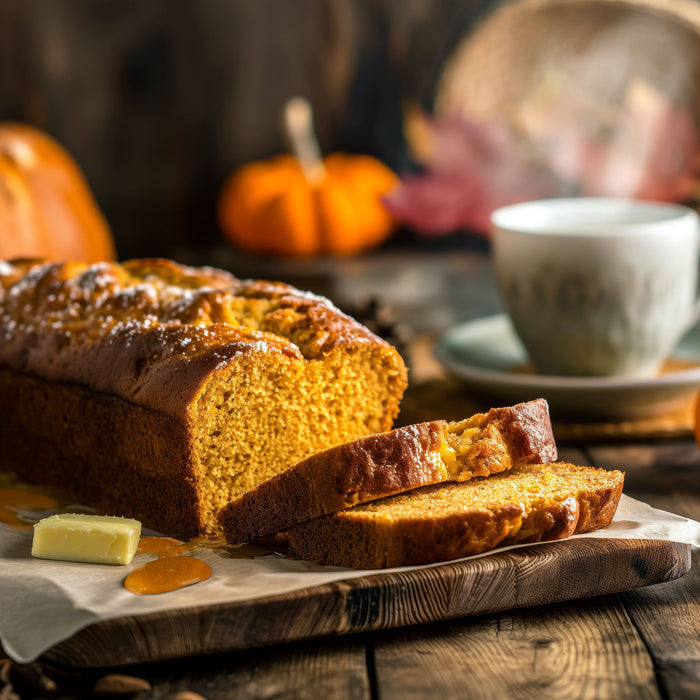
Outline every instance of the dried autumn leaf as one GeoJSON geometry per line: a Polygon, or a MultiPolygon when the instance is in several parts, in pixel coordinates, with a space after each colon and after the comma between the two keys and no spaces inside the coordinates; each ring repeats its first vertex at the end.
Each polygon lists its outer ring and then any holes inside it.
{"type": "Polygon", "coordinates": [[[495,208],[517,202],[565,194],[567,187],[554,177],[503,124],[495,121],[486,123],[455,116],[431,117],[413,111],[407,116],[406,131],[412,153],[425,169],[422,174],[405,176],[400,185],[382,199],[391,214],[403,223],[421,232],[434,235],[462,229],[483,233],[488,232],[491,213],[495,208]]]}

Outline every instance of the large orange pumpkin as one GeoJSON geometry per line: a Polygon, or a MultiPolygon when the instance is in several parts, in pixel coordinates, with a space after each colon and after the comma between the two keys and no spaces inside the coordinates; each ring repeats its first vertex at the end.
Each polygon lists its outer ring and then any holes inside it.
{"type": "Polygon", "coordinates": [[[96,203],[83,175],[70,155],[57,142],[41,131],[26,125],[0,122],[0,259],[28,257],[94,262],[113,259],[115,255],[113,240],[109,228],[96,203]]]}

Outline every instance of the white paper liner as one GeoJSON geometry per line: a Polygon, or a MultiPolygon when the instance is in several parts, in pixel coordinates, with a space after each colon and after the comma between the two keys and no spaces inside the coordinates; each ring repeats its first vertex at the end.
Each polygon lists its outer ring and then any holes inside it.
{"type": "MultiPolygon", "coordinates": [[[[424,566],[377,570],[361,570],[327,567],[304,561],[284,558],[273,554],[253,559],[231,558],[225,550],[197,549],[195,555],[210,564],[213,574],[207,581],[180,590],[158,595],[136,596],[123,587],[123,580],[132,570],[153,559],[154,555],[138,554],[128,567],[41,560],[30,557],[33,531],[20,531],[0,523],[0,639],[6,653],[17,662],[29,663],[53,646],[93,623],[124,616],[142,615],[167,610],[241,601],[285,593],[334,581],[351,579],[378,573],[406,571],[430,567],[424,566]]],[[[608,528],[576,537],[636,539],[658,539],[700,545],[700,523],[674,514],[661,511],[623,495],[614,520],[608,528]]],[[[488,556],[516,547],[503,547],[477,556],[488,556]]]]}

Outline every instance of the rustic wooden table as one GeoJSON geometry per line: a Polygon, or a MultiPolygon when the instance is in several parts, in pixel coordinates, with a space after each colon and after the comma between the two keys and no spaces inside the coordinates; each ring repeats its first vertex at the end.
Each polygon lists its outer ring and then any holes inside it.
{"type": "MultiPolygon", "coordinates": [[[[227,698],[470,698],[563,698],[620,699],[657,698],[700,698],[700,551],[694,550],[691,571],[677,580],[616,594],[414,626],[284,645],[119,668],[78,671],[46,664],[29,668],[4,668],[3,678],[11,677],[21,697],[40,697],[41,673],[45,673],[44,686],[49,697],[74,698],[86,696],[99,678],[116,672],[131,677],[127,684],[147,681],[137,698],[193,698],[200,696],[212,700],[227,698]]],[[[624,469],[627,473],[625,492],[656,507],[700,520],[700,449],[689,435],[663,440],[583,441],[562,446],[561,457],[574,462],[624,469]]],[[[430,596],[414,602],[416,606],[431,606],[430,596]]],[[[463,314],[478,315],[465,306],[463,314]]]]}

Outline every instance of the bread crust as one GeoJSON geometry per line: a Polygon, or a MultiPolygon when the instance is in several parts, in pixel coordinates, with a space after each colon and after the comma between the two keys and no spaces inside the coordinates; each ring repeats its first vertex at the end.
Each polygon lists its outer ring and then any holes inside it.
{"type": "Polygon", "coordinates": [[[219,535],[213,511],[248,487],[314,452],[374,430],[390,429],[407,382],[407,369],[395,349],[322,298],[276,282],[238,280],[227,272],[206,268],[189,268],[164,259],[92,264],[30,261],[0,262],[0,438],[0,470],[10,470],[35,483],[57,488],[69,498],[111,513],[135,517],[151,527],[179,537],[219,535]],[[258,417],[273,429],[263,435],[250,429],[222,463],[211,463],[228,438],[218,437],[222,425],[242,435],[248,419],[258,417]],[[365,389],[374,392],[371,403],[350,385],[349,377],[367,381],[365,389]],[[346,372],[345,384],[334,392],[339,372],[346,372]],[[282,397],[304,396],[294,405],[282,397]],[[306,431],[304,440],[298,434],[300,424],[306,431]],[[205,495],[219,488],[215,499],[205,495]],[[253,383],[253,374],[266,381],[253,383]]]}
{"type": "MultiPolygon", "coordinates": [[[[529,501],[525,489],[517,499],[498,500],[499,481],[513,478],[508,472],[462,484],[451,485],[455,506],[446,508],[441,515],[428,508],[421,515],[397,516],[391,509],[391,498],[376,502],[372,508],[355,508],[301,523],[288,531],[290,546],[300,557],[329,565],[367,569],[424,564],[454,559],[481,553],[504,545],[555,540],[607,526],[614,516],[622,491],[624,476],[623,472],[599,470],[567,464],[520,466],[518,472],[557,470],[567,470],[575,481],[567,491],[548,489],[546,475],[536,484],[544,495],[529,501]],[[494,497],[460,510],[460,491],[468,489],[477,482],[493,487],[494,497]]],[[[450,500],[443,486],[436,485],[419,489],[403,496],[403,500],[438,494],[442,500],[450,500]]]]}
{"type": "Polygon", "coordinates": [[[557,446],[553,434],[548,405],[545,399],[538,399],[509,407],[493,408],[487,413],[487,422],[497,428],[504,438],[512,456],[513,464],[519,464],[549,463],[556,460],[558,456],[557,446]]]}
{"type": "Polygon", "coordinates": [[[87,504],[105,513],[133,517],[146,524],[185,539],[200,535],[206,528],[202,518],[197,482],[192,471],[191,443],[185,422],[168,415],[125,403],[121,399],[75,386],[46,381],[0,368],[0,462],[3,470],[11,471],[27,482],[41,485],[64,497],[65,503],[87,504]],[[89,416],[89,429],[73,430],[72,426],[84,427],[85,415],[89,416]],[[69,429],[57,430],[58,425],[65,425],[69,429]]]}
{"type": "MultiPolygon", "coordinates": [[[[76,263],[0,262],[0,366],[55,382],[72,383],[177,417],[188,411],[214,373],[241,354],[262,353],[301,362],[321,359],[337,347],[351,348],[369,343],[391,347],[326,300],[281,283],[238,279],[224,271],[207,268],[189,268],[162,258],[87,265],[76,263]],[[267,308],[258,328],[225,324],[229,304],[256,304],[267,308]]],[[[404,388],[408,381],[405,366],[399,368],[404,388]]]]}
{"type": "Polygon", "coordinates": [[[437,453],[446,425],[445,421],[434,421],[397,429],[391,432],[368,436],[313,455],[255,488],[222,509],[219,518],[225,537],[229,543],[239,543],[282,531],[295,523],[346,508],[364,501],[440,480],[440,467],[437,453]]]}
{"type": "Polygon", "coordinates": [[[451,480],[464,480],[502,471],[514,465],[547,462],[556,459],[557,451],[546,401],[539,399],[531,402],[491,410],[455,424],[439,421],[426,422],[396,429],[390,432],[367,436],[313,455],[255,488],[222,509],[219,518],[226,540],[231,543],[239,543],[283,531],[298,523],[369,501],[423,486],[451,480]],[[441,453],[450,446],[447,432],[453,427],[459,428],[467,424],[478,430],[458,473],[446,466],[441,453]]]}

